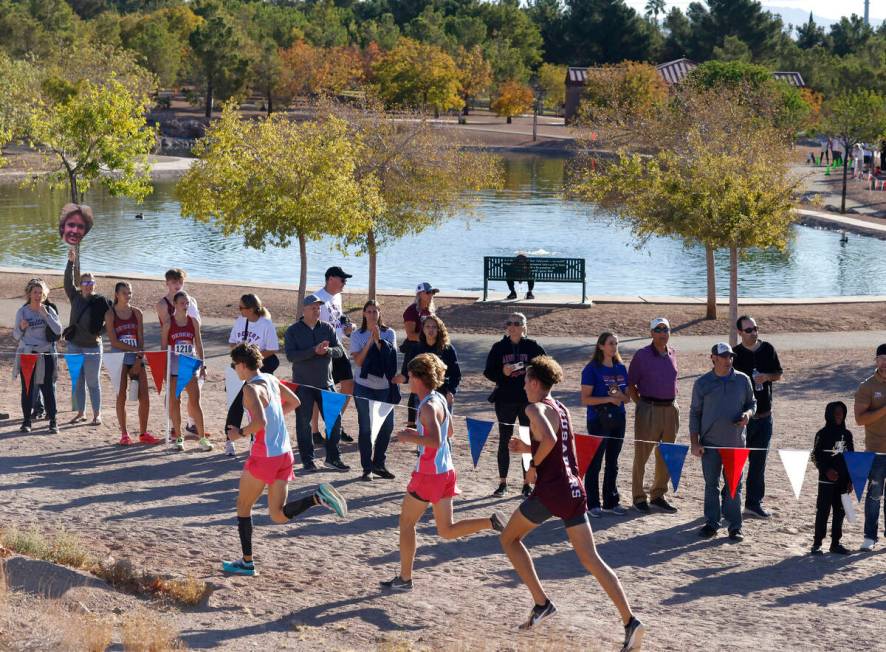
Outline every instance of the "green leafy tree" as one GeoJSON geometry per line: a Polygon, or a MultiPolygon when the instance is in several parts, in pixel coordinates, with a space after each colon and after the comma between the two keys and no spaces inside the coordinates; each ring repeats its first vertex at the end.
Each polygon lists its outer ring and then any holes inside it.
{"type": "Polygon", "coordinates": [[[210,117],[215,99],[227,99],[241,90],[245,82],[249,61],[240,54],[242,44],[236,34],[230,17],[214,2],[208,2],[196,8],[196,13],[204,19],[190,34],[189,43],[196,59],[203,80],[205,101],[205,116],[210,117]]]}
{"type": "Polygon", "coordinates": [[[462,107],[463,103],[460,93],[459,72],[451,56],[436,46],[423,44],[409,38],[402,38],[396,47],[385,55],[372,67],[379,96],[388,106],[413,107],[432,109],[436,113],[462,107]]]}
{"type": "Polygon", "coordinates": [[[621,1],[603,0],[566,0],[565,27],[565,38],[575,59],[571,64],[587,65],[619,62],[625,60],[644,61],[654,59],[655,29],[634,10],[621,1]]]}
{"type": "Polygon", "coordinates": [[[574,54],[568,47],[565,41],[565,34],[566,26],[563,6],[559,0],[530,0],[527,5],[526,12],[529,17],[537,27],[542,38],[542,48],[545,60],[550,63],[561,64],[567,64],[574,63],[574,54]]]}
{"type": "Polygon", "coordinates": [[[457,63],[459,71],[459,80],[461,87],[461,91],[464,102],[464,113],[467,113],[471,100],[487,92],[492,81],[492,70],[490,65],[484,57],[480,46],[476,46],[469,50],[459,49],[457,57],[457,63]]]}
{"type": "Polygon", "coordinates": [[[781,18],[763,9],[758,0],[707,0],[706,5],[698,2],[689,5],[687,15],[690,25],[691,37],[687,44],[688,49],[684,55],[702,62],[711,58],[715,47],[722,47],[726,36],[735,36],[748,46],[755,60],[765,59],[774,55],[783,41],[787,38],[783,33],[783,27],[781,18]]]}
{"type": "Polygon", "coordinates": [[[139,54],[141,64],[156,75],[162,87],[167,88],[172,86],[176,83],[182,66],[188,40],[183,40],[174,32],[170,30],[162,16],[150,16],[138,21],[132,30],[122,36],[125,46],[139,54]]]}
{"type": "Polygon", "coordinates": [[[40,56],[46,56],[69,49],[76,39],[82,27],[82,22],[65,0],[0,0],[0,47],[13,57],[19,57],[29,54],[40,56]]]}
{"type": "Polygon", "coordinates": [[[268,245],[287,246],[294,240],[298,241],[300,260],[298,311],[299,315],[307,284],[307,242],[329,236],[343,238],[355,237],[365,232],[383,205],[378,193],[378,182],[370,176],[358,181],[354,174],[364,144],[348,133],[346,122],[334,117],[296,123],[277,113],[260,122],[241,120],[233,103],[227,103],[219,120],[212,124],[194,149],[198,159],[178,184],[177,193],[181,201],[183,216],[216,224],[225,235],[240,234],[248,247],[263,249],[268,245]]]}
{"type": "Polygon", "coordinates": [[[874,34],[873,29],[865,23],[862,17],[852,14],[849,18],[843,16],[840,21],[831,25],[829,39],[833,53],[839,56],[859,53],[874,34]]]}
{"type": "Polygon", "coordinates": [[[565,102],[565,82],[567,66],[544,63],[540,67],[538,73],[538,83],[544,93],[544,106],[549,109],[558,112],[562,112],[565,102]]]}
{"type": "Polygon", "coordinates": [[[100,182],[113,195],[129,196],[141,202],[152,190],[148,157],[156,143],[156,132],[147,125],[145,115],[150,100],[147,95],[136,95],[123,84],[112,77],[103,84],[85,80],[73,87],[44,85],[48,98],[40,102],[33,112],[29,131],[32,145],[49,159],[57,162],[58,168],[49,175],[52,184],[67,183],[72,202],[81,202],[83,195],[93,183],[100,182]]]}
{"type": "Polygon", "coordinates": [[[5,164],[2,154],[2,147],[11,141],[22,138],[27,134],[29,126],[31,106],[34,96],[38,93],[39,85],[38,71],[33,61],[13,60],[0,50],[0,98],[4,98],[0,105],[0,168],[5,164]]]}
{"type": "Polygon", "coordinates": [[[809,20],[805,23],[797,28],[797,34],[796,43],[799,48],[804,49],[809,49],[818,46],[824,46],[827,42],[825,31],[822,27],[818,26],[814,20],[812,12],[810,10],[809,20]]]}
{"type": "Polygon", "coordinates": [[[284,105],[289,103],[292,97],[287,88],[282,58],[274,41],[267,39],[263,43],[255,45],[252,53],[249,78],[253,90],[261,94],[264,98],[267,115],[270,116],[273,110],[275,101],[280,98],[284,105]]]}
{"type": "Polygon", "coordinates": [[[656,25],[658,22],[659,15],[665,15],[666,4],[665,0],[647,0],[645,7],[645,13],[646,17],[652,20],[656,25]]]}
{"type": "Polygon", "coordinates": [[[855,143],[872,141],[880,137],[886,130],[886,102],[880,94],[867,90],[857,90],[837,96],[824,103],[822,110],[822,131],[840,140],[844,152],[843,161],[841,203],[841,213],[845,212],[849,153],[855,143]]]}

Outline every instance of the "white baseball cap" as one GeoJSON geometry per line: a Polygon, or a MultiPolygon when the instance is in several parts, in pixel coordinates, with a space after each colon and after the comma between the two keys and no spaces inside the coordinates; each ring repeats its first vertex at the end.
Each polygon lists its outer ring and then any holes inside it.
{"type": "Polygon", "coordinates": [[[725,355],[735,356],[732,347],[728,343],[724,342],[719,342],[713,346],[711,350],[711,354],[720,356],[725,355]]]}
{"type": "Polygon", "coordinates": [[[657,327],[663,325],[670,329],[670,325],[668,320],[663,317],[658,317],[653,319],[650,323],[650,330],[654,330],[657,327]]]}

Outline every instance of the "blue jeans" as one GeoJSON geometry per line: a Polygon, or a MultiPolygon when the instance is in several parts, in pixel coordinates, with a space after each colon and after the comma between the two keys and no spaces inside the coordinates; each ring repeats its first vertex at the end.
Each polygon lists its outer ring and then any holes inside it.
{"type": "Polygon", "coordinates": [[[93,413],[97,416],[101,411],[101,387],[99,376],[102,361],[101,346],[82,347],[72,343],[67,343],[67,353],[84,353],[84,363],[74,391],[74,397],[75,409],[79,412],[86,412],[86,387],[88,387],[93,413]]]}
{"type": "Polygon", "coordinates": [[[615,437],[616,439],[603,438],[586,472],[584,480],[587,496],[588,509],[601,507],[599,475],[605,457],[605,468],[603,477],[602,500],[602,507],[609,510],[619,504],[620,497],[617,486],[618,460],[623,444],[625,432],[625,416],[622,414],[618,425],[613,431],[603,432],[597,422],[587,422],[588,434],[609,437],[615,437]]]}
{"type": "Polygon", "coordinates": [[[373,451],[373,445],[371,439],[370,405],[367,399],[385,402],[389,401],[389,389],[372,389],[355,383],[354,390],[355,403],[357,411],[359,431],[358,440],[362,469],[364,473],[368,473],[374,468],[385,468],[386,454],[393,428],[394,422],[393,410],[389,413],[378,432],[373,451]]]}
{"type": "Polygon", "coordinates": [[[750,451],[748,458],[745,505],[754,507],[761,506],[765,493],[765,470],[769,445],[772,435],[773,420],[771,415],[763,418],[750,420],[747,426],[746,443],[747,448],[764,448],[768,450],[755,450],[750,451]]]}
{"type": "MultiPolygon", "coordinates": [[[[880,511],[880,503],[883,502],[884,488],[886,481],[886,455],[878,454],[875,458],[868,477],[868,484],[864,510],[865,515],[864,524],[864,537],[868,539],[877,540],[877,523],[880,511]]],[[[886,536],[886,507],[884,507],[884,536],[886,536]]]]}
{"type": "MultiPolygon", "coordinates": [[[[314,404],[317,403],[322,415],[322,395],[321,390],[308,387],[300,384],[296,392],[301,404],[295,412],[297,444],[302,463],[307,467],[314,465],[314,449],[312,435],[311,420],[314,404]]],[[[335,423],[329,436],[325,443],[326,455],[326,461],[336,461],[340,460],[339,444],[341,432],[341,417],[339,416],[335,423]]],[[[334,391],[334,387],[329,387],[327,391],[334,391]]]]}
{"type": "Polygon", "coordinates": [[[738,480],[735,497],[730,497],[728,486],[724,478],[722,490],[719,484],[721,475],[723,475],[723,465],[719,450],[711,448],[705,448],[702,457],[702,469],[705,482],[704,507],[704,515],[707,523],[710,527],[718,529],[720,525],[721,514],[729,523],[728,529],[732,531],[742,528],[741,489],[742,477],[738,480]]]}

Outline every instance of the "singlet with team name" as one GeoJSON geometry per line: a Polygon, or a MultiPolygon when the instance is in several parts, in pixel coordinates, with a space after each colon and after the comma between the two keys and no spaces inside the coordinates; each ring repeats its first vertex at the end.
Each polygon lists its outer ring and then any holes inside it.
{"type": "Polygon", "coordinates": [[[135,312],[131,309],[131,316],[127,319],[121,318],[116,312],[115,308],[112,308],[114,318],[113,323],[114,332],[118,341],[127,345],[135,347],[138,346],[137,336],[138,334],[138,321],[135,312]]]}
{"type": "MultiPolygon", "coordinates": [[[[586,504],[585,489],[579,477],[572,426],[568,410],[560,402],[547,397],[542,402],[556,411],[559,416],[557,427],[557,444],[537,467],[537,479],[532,495],[538,498],[551,513],[561,518],[571,518],[582,504],[586,504]]],[[[531,445],[533,456],[541,443],[532,438],[531,445]]]]}
{"type": "MultiPolygon", "coordinates": [[[[426,474],[443,474],[454,470],[448,433],[450,421],[450,415],[447,403],[441,394],[432,390],[417,406],[418,416],[426,403],[439,403],[444,412],[444,418],[440,427],[442,435],[442,441],[439,448],[432,448],[428,446],[419,446],[419,458],[415,468],[416,472],[426,474]]],[[[417,426],[419,434],[424,435],[422,423],[419,415],[417,426]]]]}
{"type": "Polygon", "coordinates": [[[265,427],[257,433],[250,453],[251,457],[274,457],[290,453],[292,449],[288,432],[285,423],[281,400],[279,380],[274,375],[258,372],[254,377],[247,381],[248,384],[259,385],[264,385],[268,393],[268,405],[264,407],[265,427]]]}
{"type": "Polygon", "coordinates": [[[191,317],[187,317],[187,323],[183,326],[178,325],[173,316],[170,323],[168,338],[169,346],[172,348],[173,356],[176,360],[178,355],[187,355],[192,357],[196,357],[195,349],[196,331],[196,327],[191,317]]]}

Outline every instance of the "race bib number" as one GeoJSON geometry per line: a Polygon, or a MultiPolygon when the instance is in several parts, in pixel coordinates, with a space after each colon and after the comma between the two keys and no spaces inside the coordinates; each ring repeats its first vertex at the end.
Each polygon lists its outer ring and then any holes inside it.
{"type": "Polygon", "coordinates": [[[193,353],[193,347],[192,343],[188,342],[181,342],[174,345],[174,352],[178,355],[186,355],[191,356],[193,353]]]}
{"type": "Polygon", "coordinates": [[[137,345],[137,341],[136,337],[130,334],[125,334],[120,338],[120,342],[124,344],[129,346],[136,347],[137,345]]]}

